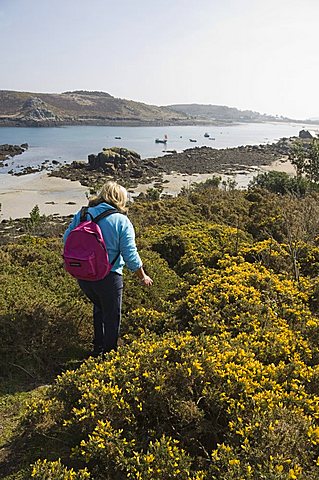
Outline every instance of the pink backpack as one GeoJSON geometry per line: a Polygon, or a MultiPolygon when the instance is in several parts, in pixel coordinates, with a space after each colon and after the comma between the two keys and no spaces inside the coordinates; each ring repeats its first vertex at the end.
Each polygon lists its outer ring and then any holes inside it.
{"type": "Polygon", "coordinates": [[[121,253],[119,252],[113,261],[109,262],[108,254],[102,234],[101,230],[98,223],[101,219],[115,213],[120,213],[115,209],[111,209],[104,212],[94,218],[88,211],[88,207],[82,207],[79,225],[71,231],[66,240],[63,253],[64,262],[64,266],[67,272],[77,279],[84,280],[94,281],[103,279],[109,273],[121,253]],[[87,214],[92,218],[86,221],[87,214]]]}

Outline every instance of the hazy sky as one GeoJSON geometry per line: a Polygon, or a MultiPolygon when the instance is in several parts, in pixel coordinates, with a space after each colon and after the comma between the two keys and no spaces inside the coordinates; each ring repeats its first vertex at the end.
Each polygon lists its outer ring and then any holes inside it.
{"type": "Polygon", "coordinates": [[[318,81],[319,77],[318,51],[319,45],[319,0],[88,0],[0,0],[0,89],[40,92],[58,92],[81,89],[106,91],[114,96],[159,105],[178,103],[210,103],[299,118],[319,117],[318,81]]]}

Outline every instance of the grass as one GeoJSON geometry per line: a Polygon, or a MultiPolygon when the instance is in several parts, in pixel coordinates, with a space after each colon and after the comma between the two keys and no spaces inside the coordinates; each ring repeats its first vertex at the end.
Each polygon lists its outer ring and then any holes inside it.
{"type": "Polygon", "coordinates": [[[16,449],[14,441],[19,431],[19,423],[25,411],[27,404],[41,395],[46,386],[42,385],[36,384],[34,380],[22,378],[20,374],[15,377],[12,375],[10,379],[0,381],[0,478],[4,480],[17,480],[25,478],[24,474],[29,464],[27,459],[24,458],[24,449],[16,449]],[[19,462],[21,468],[17,469],[19,462]]]}

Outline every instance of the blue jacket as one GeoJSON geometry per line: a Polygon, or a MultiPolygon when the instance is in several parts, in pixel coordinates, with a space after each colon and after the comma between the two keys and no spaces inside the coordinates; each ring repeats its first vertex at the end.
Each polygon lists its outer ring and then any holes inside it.
{"type": "MultiPolygon", "coordinates": [[[[111,271],[122,274],[124,264],[126,264],[129,269],[134,272],[142,266],[142,262],[138,253],[135,241],[135,234],[133,226],[127,216],[119,213],[115,213],[99,221],[99,225],[105,242],[110,261],[114,259],[120,251],[120,254],[111,271]]],[[[94,207],[89,207],[88,211],[93,217],[97,217],[101,213],[114,207],[104,202],[94,207]]],[[[74,216],[69,226],[64,234],[63,241],[65,242],[69,234],[80,222],[80,210],[74,216]]]]}

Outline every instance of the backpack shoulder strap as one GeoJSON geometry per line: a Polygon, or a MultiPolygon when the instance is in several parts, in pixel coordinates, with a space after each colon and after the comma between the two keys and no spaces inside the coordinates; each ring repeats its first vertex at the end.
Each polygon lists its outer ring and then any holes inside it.
{"type": "MultiPolygon", "coordinates": [[[[103,212],[96,217],[91,219],[94,223],[98,223],[101,219],[105,218],[112,214],[118,213],[122,213],[115,209],[110,209],[103,212]]],[[[119,251],[113,260],[110,262],[112,266],[115,264],[120,255],[120,251],[119,251]]]]}
{"type": "Polygon", "coordinates": [[[87,214],[88,215],[92,218],[90,219],[93,220],[93,216],[88,212],[88,208],[87,206],[83,206],[81,209],[80,214],[80,223],[86,221],[87,214]]]}
{"type": "Polygon", "coordinates": [[[118,252],[114,259],[110,262],[113,267],[114,265],[118,259],[120,255],[120,252],[118,252]]]}
{"type": "Polygon", "coordinates": [[[103,212],[96,217],[94,218],[92,218],[92,220],[94,223],[98,223],[102,218],[105,218],[112,214],[117,213],[121,213],[116,209],[110,209],[103,212]]]}
{"type": "Polygon", "coordinates": [[[83,206],[81,209],[80,214],[80,223],[86,220],[86,218],[88,211],[88,207],[83,206]]]}

